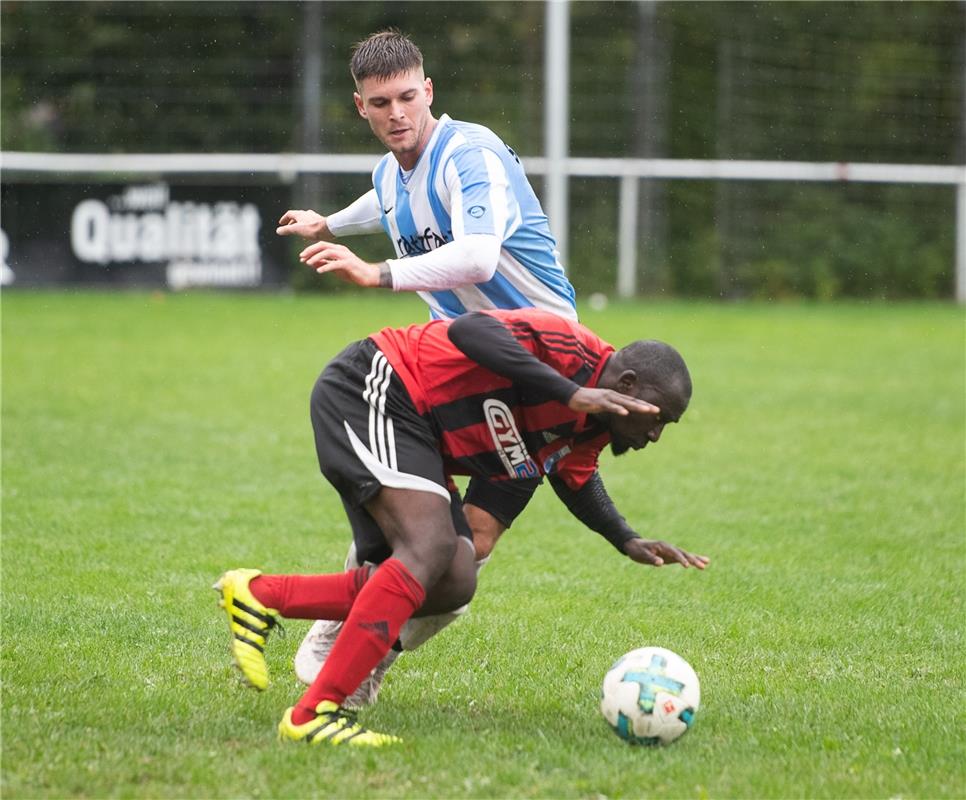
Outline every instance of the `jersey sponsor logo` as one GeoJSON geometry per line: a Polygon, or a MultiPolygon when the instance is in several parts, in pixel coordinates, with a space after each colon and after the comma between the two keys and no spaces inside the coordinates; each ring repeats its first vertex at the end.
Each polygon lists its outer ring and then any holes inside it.
{"type": "Polygon", "coordinates": [[[468,214],[472,217],[477,219],[483,216],[486,212],[486,207],[478,205],[474,205],[468,209],[468,214]]]}
{"type": "Polygon", "coordinates": [[[484,415],[497,452],[511,478],[528,478],[537,477],[539,473],[535,464],[530,457],[526,447],[519,433],[514,419],[508,406],[500,400],[488,399],[483,402],[484,415]]]}
{"type": "Polygon", "coordinates": [[[543,462],[543,466],[545,474],[549,474],[554,471],[559,461],[565,456],[571,452],[571,448],[568,444],[563,446],[548,456],[543,462]]]}
{"type": "Polygon", "coordinates": [[[451,233],[442,235],[436,232],[430,227],[426,227],[422,234],[402,235],[396,240],[397,250],[405,256],[419,255],[427,253],[447,243],[451,238],[451,233]]]}

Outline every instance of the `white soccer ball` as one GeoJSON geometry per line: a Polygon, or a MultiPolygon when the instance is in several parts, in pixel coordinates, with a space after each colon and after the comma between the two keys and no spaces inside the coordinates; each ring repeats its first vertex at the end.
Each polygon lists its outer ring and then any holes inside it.
{"type": "Polygon", "coordinates": [[[603,715],[616,734],[629,743],[651,745],[669,744],[685,733],[692,724],[700,702],[700,689],[698,677],[692,667],[676,653],[661,647],[644,647],[625,654],[607,672],[603,682],[600,707],[603,715]]]}

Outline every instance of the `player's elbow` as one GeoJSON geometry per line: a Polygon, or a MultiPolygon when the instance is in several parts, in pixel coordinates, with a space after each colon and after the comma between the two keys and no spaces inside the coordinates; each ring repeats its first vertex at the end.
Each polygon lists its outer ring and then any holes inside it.
{"type": "Polygon", "coordinates": [[[496,272],[500,257],[502,243],[499,237],[487,234],[473,234],[464,238],[466,274],[467,283],[479,284],[487,282],[493,278],[496,272]]]}
{"type": "Polygon", "coordinates": [[[481,312],[476,311],[465,313],[451,322],[447,330],[448,337],[453,344],[465,354],[468,350],[472,351],[473,345],[480,337],[480,325],[487,325],[488,317],[481,312]]]}

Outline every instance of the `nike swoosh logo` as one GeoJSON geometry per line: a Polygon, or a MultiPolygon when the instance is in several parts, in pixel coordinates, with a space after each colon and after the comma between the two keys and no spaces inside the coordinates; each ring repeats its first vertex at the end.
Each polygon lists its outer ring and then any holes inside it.
{"type": "Polygon", "coordinates": [[[383,213],[386,214],[388,214],[393,210],[394,206],[392,206],[387,209],[383,209],[383,213]]]}

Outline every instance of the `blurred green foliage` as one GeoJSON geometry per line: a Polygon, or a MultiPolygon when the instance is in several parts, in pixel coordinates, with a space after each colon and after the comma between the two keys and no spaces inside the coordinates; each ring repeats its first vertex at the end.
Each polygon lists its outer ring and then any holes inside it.
{"type": "MultiPolygon", "coordinates": [[[[3,1],[0,40],[3,57],[0,142],[5,150],[101,152],[285,152],[311,145],[324,152],[380,152],[380,147],[353,109],[347,64],[352,43],[374,30],[396,25],[419,42],[436,89],[435,110],[490,126],[524,157],[543,152],[544,2],[323,2],[318,30],[305,31],[308,4],[295,2],[27,2],[3,1]],[[322,54],[322,122],[317,131],[303,132],[302,83],[308,47],[322,54]]],[[[570,152],[576,156],[758,159],[963,164],[966,3],[893,3],[589,2],[571,4],[570,152]]],[[[952,187],[870,186],[741,182],[655,182],[641,211],[652,222],[641,242],[639,283],[642,293],[731,297],[945,297],[952,294],[955,198],[952,187]]],[[[568,261],[577,291],[612,291],[615,282],[617,185],[607,179],[572,180],[568,261]]],[[[326,176],[310,200],[323,211],[336,209],[356,196],[344,188],[347,179],[326,176]]]]}

